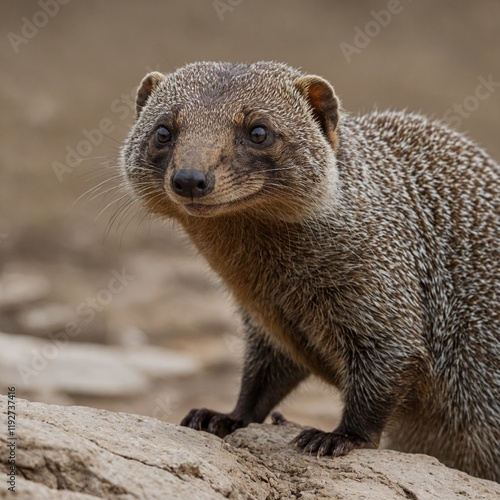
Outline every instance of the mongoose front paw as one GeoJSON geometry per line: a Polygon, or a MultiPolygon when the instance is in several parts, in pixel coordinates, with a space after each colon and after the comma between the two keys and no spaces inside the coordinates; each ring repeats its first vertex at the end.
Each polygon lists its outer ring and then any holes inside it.
{"type": "Polygon", "coordinates": [[[315,453],[319,456],[325,455],[340,456],[348,454],[353,448],[375,448],[376,446],[372,443],[364,441],[358,438],[355,438],[339,432],[326,432],[315,429],[305,429],[290,442],[307,453],[315,453]]]}
{"type": "Polygon", "coordinates": [[[204,409],[194,409],[190,411],[186,417],[182,420],[180,425],[192,428],[192,429],[201,430],[214,434],[222,438],[231,433],[237,429],[245,426],[244,420],[236,419],[227,414],[217,412],[203,408],[204,409]]]}

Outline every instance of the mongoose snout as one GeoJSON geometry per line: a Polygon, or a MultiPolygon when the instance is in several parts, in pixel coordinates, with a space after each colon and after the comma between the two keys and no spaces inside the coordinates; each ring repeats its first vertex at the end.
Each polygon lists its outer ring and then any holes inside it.
{"type": "Polygon", "coordinates": [[[209,176],[204,172],[194,169],[180,169],[173,173],[171,177],[171,188],[177,195],[191,199],[204,197],[213,190],[214,184],[214,176],[209,176]]]}
{"type": "Polygon", "coordinates": [[[137,120],[122,150],[123,176],[149,211],[177,221],[235,298],[242,319],[246,348],[240,395],[233,411],[227,413],[195,408],[182,420],[182,425],[224,436],[252,422],[263,422],[274,407],[312,373],[339,389],[344,407],[340,425],[328,432],[308,428],[292,442],[302,450],[320,455],[342,456],[354,448],[376,448],[385,433],[390,449],[433,455],[445,464],[487,479],[500,479],[500,167],[483,149],[461,134],[423,116],[400,112],[375,112],[356,117],[344,112],[331,84],[317,75],[307,75],[286,65],[270,62],[239,64],[206,62],[191,64],[168,75],[153,72],[143,79],[137,95],[137,120]]]}

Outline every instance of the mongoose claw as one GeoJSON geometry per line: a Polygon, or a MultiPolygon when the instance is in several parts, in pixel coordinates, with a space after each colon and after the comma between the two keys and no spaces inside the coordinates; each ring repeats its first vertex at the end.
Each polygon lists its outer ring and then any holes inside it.
{"type": "Polygon", "coordinates": [[[180,425],[197,430],[202,430],[216,435],[221,438],[222,438],[231,433],[237,429],[245,426],[244,420],[236,419],[227,414],[217,412],[203,408],[204,409],[194,409],[190,411],[186,417],[182,420],[180,425]]]}
{"type": "Polygon", "coordinates": [[[288,420],[284,417],[282,413],[278,411],[274,411],[271,415],[272,424],[275,425],[284,425],[288,423],[288,420]]]}
{"type": "Polygon", "coordinates": [[[315,453],[319,456],[328,455],[335,456],[342,456],[348,454],[353,448],[375,448],[373,444],[362,440],[358,438],[351,437],[341,433],[333,432],[326,432],[311,428],[303,431],[289,443],[302,449],[304,453],[315,453]]]}

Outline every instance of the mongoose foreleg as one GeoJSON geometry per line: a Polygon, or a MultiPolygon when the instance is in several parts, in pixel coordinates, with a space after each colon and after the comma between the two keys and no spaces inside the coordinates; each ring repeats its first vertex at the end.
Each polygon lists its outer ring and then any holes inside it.
{"type": "Polygon", "coordinates": [[[259,327],[246,320],[245,324],[246,336],[246,351],[240,393],[235,409],[228,414],[220,413],[206,409],[194,409],[182,420],[181,425],[209,432],[223,437],[237,429],[254,422],[259,423],[263,422],[272,409],[285,397],[303,380],[309,375],[308,370],[299,366],[269,341],[259,327]]]}

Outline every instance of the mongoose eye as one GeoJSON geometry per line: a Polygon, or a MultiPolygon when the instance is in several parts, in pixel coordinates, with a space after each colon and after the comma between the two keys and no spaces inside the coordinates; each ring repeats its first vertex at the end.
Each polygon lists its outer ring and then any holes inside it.
{"type": "Polygon", "coordinates": [[[267,137],[267,133],[266,129],[261,126],[255,126],[250,132],[249,137],[252,143],[257,144],[261,144],[265,141],[267,137]]]}
{"type": "Polygon", "coordinates": [[[166,127],[162,125],[158,127],[156,137],[158,143],[161,144],[165,144],[171,141],[172,137],[171,133],[166,127]]]}

